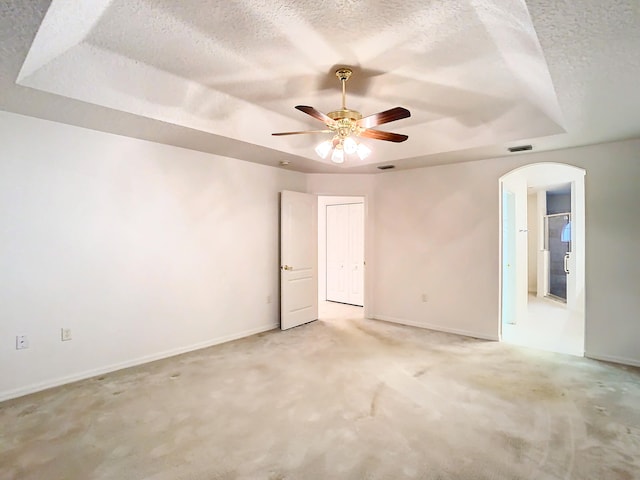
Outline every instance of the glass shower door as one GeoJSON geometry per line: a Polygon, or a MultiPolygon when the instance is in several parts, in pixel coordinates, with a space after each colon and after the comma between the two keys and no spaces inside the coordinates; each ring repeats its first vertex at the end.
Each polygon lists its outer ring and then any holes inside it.
{"type": "Polygon", "coordinates": [[[567,275],[570,273],[568,267],[568,262],[571,249],[571,213],[560,214],[548,215],[545,218],[545,248],[549,253],[549,295],[566,302],[567,296],[567,275]]]}

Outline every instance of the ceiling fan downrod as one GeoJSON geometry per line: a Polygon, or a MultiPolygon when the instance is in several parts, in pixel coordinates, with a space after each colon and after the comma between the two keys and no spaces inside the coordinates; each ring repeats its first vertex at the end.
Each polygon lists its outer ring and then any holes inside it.
{"type": "Polygon", "coordinates": [[[346,110],[346,82],[352,74],[352,70],[347,68],[341,68],[336,71],[336,75],[342,83],[342,110],[346,110]]]}

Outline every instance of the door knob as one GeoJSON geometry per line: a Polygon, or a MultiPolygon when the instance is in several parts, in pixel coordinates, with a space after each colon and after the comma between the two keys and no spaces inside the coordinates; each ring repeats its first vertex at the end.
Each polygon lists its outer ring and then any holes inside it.
{"type": "Polygon", "coordinates": [[[293,270],[293,267],[286,265],[282,266],[281,265],[281,270],[285,270],[289,271],[293,270]]]}

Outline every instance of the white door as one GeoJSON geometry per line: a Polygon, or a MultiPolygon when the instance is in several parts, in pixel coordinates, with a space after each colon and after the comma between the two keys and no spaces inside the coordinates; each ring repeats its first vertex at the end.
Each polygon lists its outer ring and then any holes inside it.
{"type": "Polygon", "coordinates": [[[317,271],[317,196],[297,192],[283,191],[281,195],[281,324],[281,330],[287,329],[313,321],[318,318],[317,271]]]}
{"type": "Polygon", "coordinates": [[[328,205],[326,209],[326,276],[326,300],[362,306],[364,301],[363,289],[364,285],[364,206],[361,202],[356,204],[344,204],[328,205]]]}
{"type": "Polygon", "coordinates": [[[348,233],[348,205],[327,205],[326,211],[326,300],[347,303],[349,300],[348,285],[348,233]]]}

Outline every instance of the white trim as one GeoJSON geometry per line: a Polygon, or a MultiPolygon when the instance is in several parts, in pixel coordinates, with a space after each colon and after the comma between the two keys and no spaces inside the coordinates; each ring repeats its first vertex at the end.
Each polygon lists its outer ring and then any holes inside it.
{"type": "Polygon", "coordinates": [[[59,386],[127,368],[186,353],[235,340],[278,328],[278,324],[271,324],[212,339],[187,346],[176,348],[153,354],[148,355],[98,368],[77,373],[21,387],[17,389],[0,392],[0,402],[59,386]]]}
{"type": "Polygon", "coordinates": [[[609,362],[636,367],[640,367],[640,360],[627,358],[623,357],[604,355],[592,354],[585,351],[584,357],[596,360],[609,362]]]}
{"type": "Polygon", "coordinates": [[[383,321],[415,327],[437,331],[448,333],[485,340],[498,341],[498,336],[458,329],[447,328],[445,327],[402,319],[383,315],[376,315],[370,318],[370,319],[383,321]]]}

